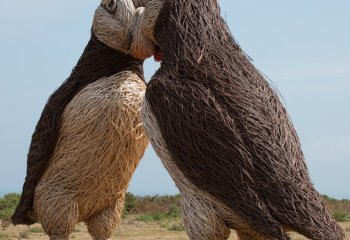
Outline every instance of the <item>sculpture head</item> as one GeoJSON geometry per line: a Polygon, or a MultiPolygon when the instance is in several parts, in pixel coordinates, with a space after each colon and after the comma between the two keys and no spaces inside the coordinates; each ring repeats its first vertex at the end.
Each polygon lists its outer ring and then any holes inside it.
{"type": "Polygon", "coordinates": [[[140,27],[142,29],[143,35],[152,40],[155,45],[156,52],[155,57],[164,57],[164,61],[181,61],[186,59],[192,62],[201,62],[205,54],[210,52],[214,56],[219,46],[224,46],[223,42],[228,42],[233,40],[226,24],[222,18],[217,0],[148,0],[145,9],[143,20],[140,27]]]}
{"type": "MultiPolygon", "coordinates": [[[[101,4],[96,10],[93,23],[93,32],[100,41],[112,48],[125,54],[129,54],[138,59],[145,59],[151,56],[155,53],[155,45],[154,32],[155,24],[158,18],[159,12],[162,5],[162,1],[146,0],[102,0],[101,4]],[[145,11],[146,4],[148,10],[145,11]]],[[[159,50],[157,53],[159,59],[159,50]]]]}
{"type": "Polygon", "coordinates": [[[140,59],[144,59],[153,55],[154,51],[154,45],[151,39],[147,38],[145,35],[141,34],[139,27],[143,21],[144,13],[145,8],[139,5],[144,5],[145,0],[102,0],[101,4],[97,9],[94,17],[92,31],[101,42],[114,49],[123,53],[128,54],[140,59]],[[137,44],[133,44],[136,42],[137,40],[137,44]]]}

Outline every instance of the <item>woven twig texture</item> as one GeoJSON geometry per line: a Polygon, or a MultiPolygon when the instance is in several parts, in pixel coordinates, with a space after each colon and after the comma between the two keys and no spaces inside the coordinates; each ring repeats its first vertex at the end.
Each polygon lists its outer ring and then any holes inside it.
{"type": "Polygon", "coordinates": [[[147,146],[148,141],[145,135],[140,116],[140,106],[144,96],[145,84],[137,75],[130,72],[124,72],[108,78],[104,78],[89,85],[76,95],[66,108],[62,116],[62,122],[57,145],[49,166],[36,188],[34,208],[38,221],[42,223],[44,230],[51,235],[67,236],[73,229],[76,223],[84,220],[88,223],[89,231],[94,235],[100,225],[111,231],[114,229],[122,211],[124,195],[132,175],[147,146]],[[98,217],[100,222],[96,225],[91,224],[91,219],[98,217]],[[105,212],[109,212],[107,216],[105,212]]]}
{"type": "MultiPolygon", "coordinates": [[[[120,80],[133,79],[135,84],[127,84],[118,88],[109,88],[109,90],[113,89],[108,99],[108,93],[105,97],[104,107],[109,109],[107,102],[111,97],[115,104],[114,96],[122,101],[126,101],[121,95],[128,95],[131,100],[130,105],[127,105],[123,102],[118,103],[115,107],[119,108],[118,113],[123,113],[128,114],[127,110],[131,110],[130,114],[135,114],[133,109],[138,109],[139,103],[131,97],[133,89],[138,92],[133,93],[137,95],[141,88],[144,87],[143,76],[142,61],[124,53],[130,51],[127,49],[123,52],[118,51],[100,40],[95,32],[93,31],[89,42],[76,66],[73,70],[71,75],[51,96],[46,104],[39,121],[34,132],[28,155],[27,166],[27,174],[22,193],[21,199],[15,213],[12,218],[13,224],[33,224],[36,219],[32,217],[35,191],[38,183],[46,171],[51,171],[48,163],[61,158],[57,154],[56,147],[63,146],[62,133],[62,126],[66,126],[62,115],[68,105],[75,96],[89,85],[101,80],[102,79],[110,81],[107,77],[114,76],[116,81],[120,80]],[[115,74],[125,71],[129,72],[116,77],[115,74]],[[116,89],[125,92],[118,95],[114,92],[116,89]],[[123,106],[128,109],[122,110],[123,106]],[[132,109],[132,104],[135,104],[132,109]]],[[[135,159],[125,163],[124,167],[118,164],[120,171],[125,171],[125,179],[119,175],[114,177],[124,179],[121,183],[115,182],[113,184],[120,184],[119,189],[126,188],[127,184],[124,180],[129,178],[133,171],[132,166],[140,160],[136,155],[144,150],[144,141],[140,138],[140,142],[139,150],[135,151],[135,159]]],[[[137,124],[135,115],[135,126],[128,122],[114,126],[117,128],[121,128],[125,127],[124,131],[131,131],[140,121],[137,124]]],[[[121,21],[120,16],[111,13],[105,15],[105,22],[121,21]]],[[[80,149],[82,155],[86,154],[89,149],[84,148],[78,141],[70,144],[76,144],[76,150],[80,149]]],[[[139,7],[144,4],[144,0],[134,0],[135,7],[139,7]]],[[[94,22],[103,20],[97,16],[102,7],[98,7],[94,22]]],[[[91,133],[84,132],[81,127],[80,132],[75,132],[75,134],[82,134],[87,136],[91,133]]],[[[100,110],[94,109],[82,108],[79,110],[91,112],[100,110]]],[[[106,196],[101,195],[101,200],[95,199],[96,203],[106,200],[106,196]]],[[[123,198],[123,193],[121,189],[120,191],[113,194],[121,195],[119,201],[123,198]]],[[[94,154],[102,154],[96,156],[97,158],[106,153],[96,151],[94,154]]],[[[84,213],[90,206],[83,207],[79,206],[84,213]]],[[[39,215],[43,220],[45,214],[42,210],[39,215]]],[[[71,211],[76,212],[76,206],[71,205],[71,211]]],[[[85,98],[86,101],[93,99],[93,93],[90,92],[91,98],[85,98]]],[[[45,184],[52,181],[47,176],[45,184]]],[[[123,144],[127,145],[130,143],[119,143],[122,150],[123,144]]],[[[53,227],[54,222],[46,225],[53,227]]],[[[61,227],[57,225],[57,228],[68,229],[65,227],[61,227]]],[[[108,5],[108,0],[102,3],[108,5]]],[[[96,142],[96,147],[102,143],[96,142]]],[[[62,184],[60,189],[66,189],[62,184]]],[[[65,197],[60,199],[65,202],[65,197]]],[[[80,108],[84,105],[80,102],[80,108]]],[[[46,189],[46,193],[52,189],[46,189]]],[[[87,101],[85,107],[89,106],[87,101]]],[[[128,116],[117,116],[120,118],[128,116]]],[[[96,168],[101,170],[97,164],[96,168]]],[[[114,38],[115,34],[109,37],[114,38]]],[[[51,209],[47,208],[46,213],[51,209]]],[[[106,213],[112,210],[105,210],[106,213]]],[[[96,220],[96,227],[99,222],[96,220]]],[[[98,119],[94,119],[98,124],[98,119]]],[[[126,151],[124,155],[129,155],[126,151]]],[[[72,168],[71,172],[76,172],[72,168]]],[[[88,180],[84,178],[80,181],[88,180]]],[[[102,152],[107,149],[101,149],[102,152]]],[[[116,37],[115,41],[119,41],[116,37]]],[[[108,91],[107,87],[104,91],[108,91]]],[[[62,157],[61,161],[65,161],[62,157]]],[[[139,101],[141,100],[141,93],[139,101]]]]}
{"type": "MultiPolygon", "coordinates": [[[[343,232],[326,210],[319,194],[312,185],[297,134],[287,113],[277,94],[262,75],[251,63],[234,39],[220,14],[220,10],[216,0],[152,0],[163,4],[155,28],[155,40],[163,54],[162,66],[152,78],[146,91],[146,97],[143,114],[147,132],[155,149],[177,184],[184,197],[183,206],[186,228],[192,240],[226,239],[227,226],[239,230],[240,239],[272,239],[285,240],[290,239],[286,232],[292,230],[296,231],[313,240],[343,240],[343,232]],[[208,235],[206,230],[217,228],[208,235]]],[[[146,6],[146,11],[154,12],[146,6]]]]}

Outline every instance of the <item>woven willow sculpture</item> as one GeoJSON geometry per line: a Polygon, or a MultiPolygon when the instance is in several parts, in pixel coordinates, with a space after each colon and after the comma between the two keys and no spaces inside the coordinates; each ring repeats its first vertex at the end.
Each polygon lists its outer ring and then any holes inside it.
{"type": "Polygon", "coordinates": [[[153,38],[164,56],[161,67],[152,78],[147,88],[142,110],[144,124],[151,143],[180,190],[182,195],[182,207],[186,231],[193,240],[227,239],[231,229],[236,229],[241,240],[267,239],[284,240],[291,239],[286,232],[296,231],[311,239],[318,240],[339,240],[344,238],[342,230],[326,210],[319,194],[312,185],[298,138],[291,121],[278,96],[263,76],[252,64],[231,35],[227,26],[220,14],[220,10],[216,0],[151,0],[145,14],[150,17],[139,29],[152,29],[149,23],[155,23],[153,38]]]}
{"type": "MultiPolygon", "coordinates": [[[[145,8],[134,9],[143,5],[142,0],[126,1],[103,0],[101,6],[96,10],[91,38],[81,58],[71,75],[49,99],[44,109],[33,136],[28,156],[27,174],[20,202],[12,219],[14,224],[31,224],[39,221],[51,239],[67,239],[78,222],[85,221],[93,239],[109,239],[122,213],[125,193],[132,175],[148,144],[141,121],[140,109],[146,87],[143,78],[142,61],[127,54],[134,52],[136,56],[138,51],[131,48],[132,32],[145,8]]],[[[153,43],[146,39],[143,43],[142,54],[152,54],[154,50],[153,43]]]]}

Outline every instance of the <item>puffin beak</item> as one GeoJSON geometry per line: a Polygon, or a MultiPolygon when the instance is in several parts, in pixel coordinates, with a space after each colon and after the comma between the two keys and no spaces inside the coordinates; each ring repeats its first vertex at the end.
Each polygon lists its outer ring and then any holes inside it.
{"type": "Polygon", "coordinates": [[[154,60],[157,62],[161,62],[163,58],[163,54],[159,47],[157,46],[155,46],[154,60]]]}

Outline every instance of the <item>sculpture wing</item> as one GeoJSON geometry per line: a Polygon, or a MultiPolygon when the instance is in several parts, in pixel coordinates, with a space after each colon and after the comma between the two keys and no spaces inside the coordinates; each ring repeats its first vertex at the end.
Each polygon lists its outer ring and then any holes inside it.
{"type": "Polygon", "coordinates": [[[158,73],[153,77],[146,92],[146,97],[156,118],[162,134],[172,158],[184,175],[188,179],[200,189],[208,193],[241,217],[255,230],[267,236],[277,239],[289,239],[282,231],[282,226],[290,228],[315,239],[341,239],[342,234],[339,228],[326,212],[319,195],[314,189],[310,181],[304,159],[297,136],[286,112],[275,93],[261,75],[242,86],[241,79],[232,79],[223,75],[214,77],[223,79],[218,80],[206,75],[176,76],[162,67],[158,73]],[[331,228],[334,235],[330,236],[331,228]]]}

